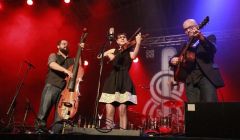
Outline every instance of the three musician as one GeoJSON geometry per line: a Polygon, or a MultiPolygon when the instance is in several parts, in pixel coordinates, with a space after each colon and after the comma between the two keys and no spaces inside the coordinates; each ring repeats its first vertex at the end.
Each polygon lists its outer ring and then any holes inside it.
{"type": "MultiPolygon", "coordinates": [[[[224,84],[217,66],[214,62],[214,57],[217,50],[216,49],[214,41],[203,35],[194,19],[188,19],[184,21],[183,26],[185,33],[191,40],[193,38],[199,41],[197,45],[190,46],[185,54],[181,56],[177,55],[170,60],[170,64],[174,67],[184,62],[183,68],[186,78],[181,82],[185,83],[188,102],[192,103],[201,102],[218,102],[216,91],[217,88],[224,86],[224,84]]],[[[127,115],[127,109],[129,105],[137,105],[137,97],[133,83],[128,72],[131,67],[132,60],[136,58],[140,47],[142,38],[140,33],[137,34],[135,38],[135,42],[134,46],[130,47],[127,46],[128,42],[127,37],[125,33],[119,33],[116,40],[119,48],[110,49],[103,53],[103,57],[108,57],[113,66],[110,75],[105,80],[99,102],[105,104],[106,110],[106,128],[114,128],[114,115],[117,108],[118,108],[120,121],[119,126],[120,129],[127,129],[127,124],[128,120],[127,115]]],[[[52,107],[57,105],[61,93],[66,86],[66,82],[65,80],[66,76],[73,77],[72,71],[67,70],[74,63],[74,59],[68,57],[68,43],[66,40],[62,40],[57,44],[58,52],[50,54],[48,61],[48,65],[49,69],[44,89],[43,89],[38,118],[36,122],[36,129],[38,133],[44,133],[46,130],[46,121],[52,107]]],[[[62,123],[57,123],[60,119],[59,115],[56,111],[54,122],[57,122],[53,127],[53,133],[61,133],[62,127],[62,123]]]]}

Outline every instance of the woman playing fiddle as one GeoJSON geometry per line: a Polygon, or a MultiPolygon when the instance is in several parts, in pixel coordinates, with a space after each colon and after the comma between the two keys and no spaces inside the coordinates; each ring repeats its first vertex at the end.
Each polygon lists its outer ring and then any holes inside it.
{"type": "Polygon", "coordinates": [[[117,35],[117,37],[116,41],[119,47],[118,49],[114,48],[104,52],[104,57],[108,57],[112,63],[113,67],[111,72],[110,74],[105,81],[102,92],[99,102],[104,103],[106,107],[106,115],[107,123],[106,121],[107,128],[113,128],[114,116],[116,108],[118,108],[120,121],[120,129],[127,129],[127,107],[130,105],[136,105],[137,103],[137,97],[136,95],[134,86],[132,81],[128,72],[129,71],[131,66],[132,60],[136,58],[139,51],[140,46],[142,38],[141,37],[141,33],[137,34],[134,41],[136,43],[129,43],[127,39],[127,37],[125,33],[121,33],[117,35]],[[129,44],[133,45],[133,47],[129,47],[129,44]]]}

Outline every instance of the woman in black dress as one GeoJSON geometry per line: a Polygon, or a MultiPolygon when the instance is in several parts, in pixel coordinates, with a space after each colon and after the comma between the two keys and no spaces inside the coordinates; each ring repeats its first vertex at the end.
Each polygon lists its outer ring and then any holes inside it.
{"type": "Polygon", "coordinates": [[[99,102],[107,104],[106,105],[106,110],[107,128],[113,128],[114,116],[116,107],[118,107],[119,111],[120,124],[120,129],[127,129],[127,109],[128,105],[136,105],[137,103],[137,97],[136,95],[134,86],[132,81],[128,72],[131,66],[132,60],[136,58],[139,51],[139,49],[141,42],[141,33],[138,34],[135,38],[136,44],[133,45],[135,46],[130,47],[125,44],[129,44],[125,33],[122,33],[117,35],[117,39],[116,41],[119,47],[118,49],[111,49],[105,52],[104,51],[104,56],[108,57],[112,62],[113,68],[109,76],[105,81],[102,92],[99,102]]]}

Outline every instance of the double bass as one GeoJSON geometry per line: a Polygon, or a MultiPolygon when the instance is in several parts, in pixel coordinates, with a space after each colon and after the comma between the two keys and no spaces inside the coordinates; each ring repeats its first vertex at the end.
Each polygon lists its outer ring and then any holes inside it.
{"type": "MultiPolygon", "coordinates": [[[[194,61],[192,60],[195,59],[195,54],[192,54],[194,53],[187,50],[198,40],[195,38],[193,36],[183,48],[178,56],[180,58],[182,58],[180,62],[175,66],[173,66],[174,76],[174,80],[178,82],[184,82],[186,78],[186,73],[184,69],[185,67],[186,69],[187,65],[186,63],[190,61],[194,61]]],[[[209,17],[208,16],[199,24],[198,29],[199,29],[203,28],[209,21],[209,17]]]]}
{"type": "Polygon", "coordinates": [[[65,119],[66,120],[74,117],[78,109],[80,92],[79,91],[79,84],[83,76],[84,72],[82,67],[79,67],[79,61],[81,57],[81,54],[82,48],[81,44],[85,42],[86,38],[88,33],[86,28],[84,28],[83,31],[80,41],[80,42],[78,46],[78,50],[75,58],[74,65],[69,68],[69,71],[72,71],[73,75],[72,77],[66,77],[66,79],[65,79],[67,83],[65,89],[62,91],[61,96],[59,102],[57,106],[57,110],[59,115],[61,119],[65,119]]]}

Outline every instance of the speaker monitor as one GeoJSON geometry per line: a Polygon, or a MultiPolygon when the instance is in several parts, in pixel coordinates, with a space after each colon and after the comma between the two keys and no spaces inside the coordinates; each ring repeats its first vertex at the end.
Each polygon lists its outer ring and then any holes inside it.
{"type": "Polygon", "coordinates": [[[202,137],[210,137],[231,138],[239,138],[240,136],[240,103],[237,103],[234,102],[230,103],[200,103],[194,104],[186,103],[185,106],[185,131],[187,136],[202,137]]]}

